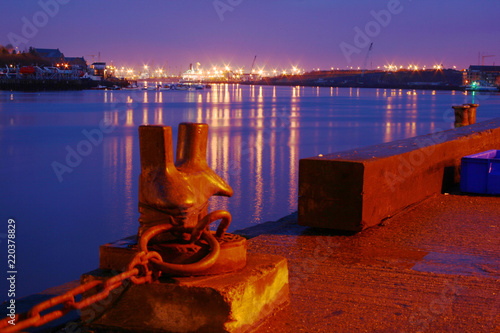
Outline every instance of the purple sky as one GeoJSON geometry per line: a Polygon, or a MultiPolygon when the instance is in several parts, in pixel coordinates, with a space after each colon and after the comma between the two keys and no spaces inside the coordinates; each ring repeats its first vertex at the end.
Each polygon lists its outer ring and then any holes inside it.
{"type": "Polygon", "coordinates": [[[375,0],[189,0],[167,1],[153,0],[143,1],[117,0],[57,0],[23,1],[6,0],[0,5],[2,16],[0,23],[0,44],[6,44],[16,38],[22,50],[26,45],[42,48],[58,48],[67,56],[84,56],[89,60],[100,51],[102,60],[120,66],[142,65],[165,66],[186,70],[189,64],[199,62],[204,68],[225,63],[233,67],[245,66],[247,72],[257,54],[256,67],[289,68],[293,65],[309,70],[313,68],[329,69],[330,67],[363,66],[370,42],[374,42],[367,66],[375,68],[389,63],[427,65],[442,64],[446,67],[456,66],[460,69],[478,63],[478,51],[497,56],[485,58],[485,64],[500,64],[500,1],[496,0],[375,0]],[[368,28],[369,35],[364,39],[359,36],[356,40],[356,26],[365,34],[368,28]],[[35,32],[25,26],[34,23],[38,24],[35,32]],[[46,10],[50,15],[44,13],[40,3],[46,3],[46,10]],[[372,13],[380,13],[379,23],[372,13]]]}

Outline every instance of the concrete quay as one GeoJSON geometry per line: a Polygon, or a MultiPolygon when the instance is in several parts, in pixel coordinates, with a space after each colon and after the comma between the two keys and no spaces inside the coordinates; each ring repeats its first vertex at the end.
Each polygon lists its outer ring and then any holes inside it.
{"type": "Polygon", "coordinates": [[[458,192],[447,194],[438,194],[386,220],[383,224],[356,234],[298,226],[296,213],[276,222],[269,222],[240,232],[249,237],[249,251],[281,255],[287,258],[289,264],[290,304],[265,322],[255,332],[500,332],[500,197],[462,195],[458,192]]]}
{"type": "MultiPolygon", "coordinates": [[[[500,332],[500,196],[465,195],[457,191],[436,195],[386,220],[383,224],[357,233],[311,228],[298,225],[296,213],[277,221],[264,223],[238,232],[248,238],[249,252],[285,256],[289,263],[290,302],[263,322],[254,332],[260,333],[301,332],[500,332]]],[[[25,299],[22,306],[26,310],[48,297],[65,292],[76,285],[76,282],[25,299]]],[[[48,326],[59,327],[54,330],[42,329],[42,332],[93,332],[79,325],[75,312],[66,324],[60,322],[48,326]]]]}

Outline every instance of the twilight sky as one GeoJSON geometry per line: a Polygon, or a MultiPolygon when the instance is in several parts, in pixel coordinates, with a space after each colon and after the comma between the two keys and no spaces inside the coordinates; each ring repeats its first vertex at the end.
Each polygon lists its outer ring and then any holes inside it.
{"type": "Polygon", "coordinates": [[[42,0],[38,1],[16,0],[2,0],[0,5],[2,16],[0,23],[0,44],[17,43],[22,50],[27,45],[41,48],[58,48],[67,56],[84,56],[89,60],[100,52],[102,61],[113,61],[116,66],[170,66],[171,70],[187,70],[189,63],[199,62],[206,68],[216,65],[228,64],[232,67],[243,67],[248,71],[256,54],[256,67],[289,68],[293,65],[309,70],[313,68],[329,69],[330,67],[363,66],[370,43],[374,43],[367,65],[368,69],[392,63],[406,66],[411,63],[429,66],[442,63],[446,67],[464,68],[478,63],[478,52],[497,56],[484,58],[486,64],[500,64],[500,0],[235,0],[153,0],[143,1],[121,0],[42,0]]]}

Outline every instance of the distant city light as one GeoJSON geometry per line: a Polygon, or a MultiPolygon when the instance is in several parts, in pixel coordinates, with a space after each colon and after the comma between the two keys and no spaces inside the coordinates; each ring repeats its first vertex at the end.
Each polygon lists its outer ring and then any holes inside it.
{"type": "MultiPolygon", "coordinates": [[[[106,72],[121,78],[136,80],[139,79],[148,79],[176,77],[181,77],[186,80],[192,81],[221,80],[227,82],[234,80],[255,80],[259,78],[276,76],[281,75],[304,75],[306,71],[297,64],[286,66],[278,66],[274,68],[266,66],[262,67],[255,66],[255,68],[249,69],[245,72],[245,67],[233,67],[228,63],[223,63],[219,65],[210,64],[210,69],[201,67],[200,62],[192,62],[187,71],[177,66],[174,72],[171,67],[153,66],[143,63],[136,67],[124,67],[106,66],[106,72]]],[[[399,71],[403,70],[414,71],[423,71],[427,70],[427,66],[413,63],[408,63],[405,65],[392,63],[383,65],[373,65],[372,68],[376,70],[393,71],[399,71]]],[[[348,66],[342,68],[331,66],[323,69],[320,67],[314,67],[307,72],[336,71],[367,70],[368,66],[363,67],[359,66],[348,66]]],[[[61,69],[68,69],[73,67],[70,64],[60,63],[56,66],[61,69]]],[[[428,69],[439,70],[444,70],[443,64],[436,64],[428,69]]],[[[456,65],[448,67],[457,70],[456,65]]],[[[13,65],[7,65],[11,68],[16,67],[13,65]]]]}

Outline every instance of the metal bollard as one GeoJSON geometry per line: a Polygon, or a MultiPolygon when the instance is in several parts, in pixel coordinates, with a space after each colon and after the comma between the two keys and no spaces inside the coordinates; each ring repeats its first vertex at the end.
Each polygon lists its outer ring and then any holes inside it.
{"type": "Polygon", "coordinates": [[[452,106],[455,112],[455,124],[454,122],[455,128],[456,128],[469,125],[469,116],[468,109],[471,107],[468,105],[461,105],[457,106],[452,106]]]}
{"type": "Polygon", "coordinates": [[[469,123],[470,125],[475,124],[476,120],[476,111],[479,104],[469,103],[467,104],[463,104],[469,106],[468,115],[469,123]]]}
{"type": "Polygon", "coordinates": [[[141,173],[139,179],[139,200],[140,224],[138,234],[138,250],[148,253],[148,245],[162,257],[161,262],[152,258],[152,262],[164,273],[173,276],[190,276],[220,274],[234,271],[246,266],[246,240],[241,236],[225,233],[231,222],[231,214],[223,210],[208,212],[208,202],[210,197],[216,195],[229,197],[233,195],[233,189],[208,166],[206,159],[208,132],[208,125],[200,123],[181,123],[178,130],[177,153],[174,162],[172,133],[171,126],[143,125],[139,127],[141,166],[141,173]],[[210,231],[209,224],[221,220],[215,233],[210,231]]]}

